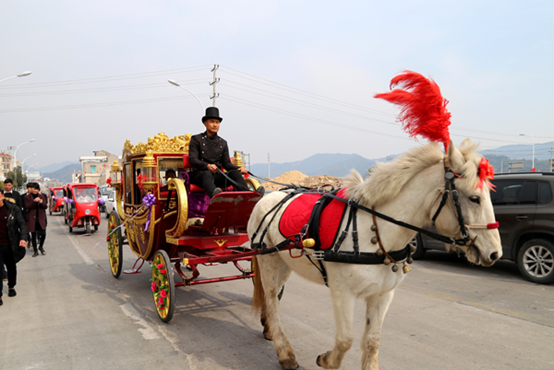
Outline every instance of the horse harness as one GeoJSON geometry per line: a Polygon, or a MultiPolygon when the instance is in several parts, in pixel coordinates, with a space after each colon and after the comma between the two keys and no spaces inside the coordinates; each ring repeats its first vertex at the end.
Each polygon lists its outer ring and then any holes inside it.
{"type": "MultiPolygon", "coordinates": [[[[469,236],[468,229],[474,228],[489,229],[498,228],[498,222],[481,225],[477,224],[465,225],[458,193],[454,183],[455,178],[460,176],[455,174],[450,168],[445,165],[445,188],[440,203],[432,218],[433,225],[447,201],[450,197],[454,206],[462,238],[457,239],[439,234],[395,219],[360,204],[358,199],[346,199],[337,195],[338,190],[325,191],[322,187],[316,190],[322,195],[312,209],[308,223],[304,225],[299,233],[289,236],[282,242],[269,249],[264,241],[265,235],[279,212],[287,202],[297,195],[309,193],[314,193],[314,189],[292,186],[292,190],[284,198],[265,214],[251,238],[251,247],[262,255],[285,250],[302,249],[301,255],[293,258],[305,256],[320,272],[326,285],[328,284],[326,269],[321,261],[358,264],[392,264],[391,270],[394,272],[398,271],[397,263],[403,263],[403,273],[411,271],[408,265],[412,263],[411,253],[416,250],[409,245],[400,250],[392,252],[387,252],[382,245],[376,221],[377,217],[402,227],[407,228],[453,246],[464,246],[471,242],[469,248],[473,246],[476,238],[472,240],[469,236]],[[349,208],[347,221],[345,227],[329,249],[322,250],[319,238],[319,222],[322,211],[333,200],[337,200],[346,204],[349,208]],[[357,224],[357,213],[359,209],[372,215],[373,221],[371,229],[376,234],[371,240],[371,244],[378,244],[379,248],[375,253],[359,252],[357,224]],[[340,248],[350,229],[352,224],[352,231],[353,251],[341,251],[340,248]],[[264,222],[272,213],[272,216],[260,235],[259,242],[254,242],[264,222]],[[305,248],[313,249],[312,253],[305,253],[305,248]],[[313,260],[318,261],[317,265],[313,260]]],[[[345,216],[346,209],[341,218],[340,225],[345,216]]]]}

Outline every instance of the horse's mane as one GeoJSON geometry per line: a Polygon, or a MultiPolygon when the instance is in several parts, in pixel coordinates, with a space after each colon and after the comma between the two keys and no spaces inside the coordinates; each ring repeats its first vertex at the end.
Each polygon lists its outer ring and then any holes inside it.
{"type": "MultiPolygon", "coordinates": [[[[396,197],[408,181],[418,174],[443,160],[444,154],[438,143],[432,142],[426,145],[415,148],[391,162],[377,163],[375,170],[364,180],[357,171],[352,170],[350,175],[345,179],[345,185],[348,189],[348,198],[358,198],[362,204],[377,206],[387,202],[396,197]]],[[[466,163],[456,172],[462,176],[458,184],[473,190],[477,185],[477,170],[481,156],[475,152],[477,145],[465,139],[459,149],[466,163]]]]}

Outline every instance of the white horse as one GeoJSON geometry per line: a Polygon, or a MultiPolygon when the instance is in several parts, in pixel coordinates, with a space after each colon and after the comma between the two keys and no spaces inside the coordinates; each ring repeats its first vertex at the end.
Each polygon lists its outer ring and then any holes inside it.
{"type": "MultiPolygon", "coordinates": [[[[445,162],[456,175],[454,182],[459,194],[459,202],[465,223],[468,227],[470,241],[461,247],[470,262],[488,267],[501,257],[502,251],[498,230],[494,228],[487,229],[486,225],[494,225],[495,220],[489,192],[488,182],[479,187],[479,172],[481,156],[475,152],[477,146],[465,139],[458,150],[451,142],[446,160],[438,143],[431,143],[413,150],[391,162],[378,164],[374,172],[365,181],[355,170],[345,181],[348,197],[358,199],[360,205],[370,208],[374,206],[376,211],[418,227],[428,226],[438,208],[445,189],[445,162]]],[[[403,268],[393,272],[390,265],[370,265],[323,262],[328,278],[328,285],[333,303],[336,327],[335,347],[331,350],[317,357],[317,365],[327,369],[335,369],[340,367],[343,357],[353,343],[352,331],[354,306],[356,298],[364,299],[367,304],[365,330],[361,342],[362,352],[362,369],[378,370],[378,354],[382,324],[395,290],[404,277],[403,268]]],[[[298,367],[294,353],[280,323],[278,294],[293,270],[307,280],[320,284],[324,283],[321,272],[305,257],[292,259],[286,251],[258,255],[255,259],[256,274],[253,307],[260,311],[265,338],[273,341],[282,369],[294,369],[298,367]]],[[[383,247],[388,252],[402,250],[417,232],[377,218],[376,224],[383,247]]],[[[449,237],[460,238],[460,227],[453,201],[451,197],[440,213],[435,224],[439,232],[449,237]]],[[[248,223],[248,231],[251,241],[254,234],[266,213],[287,195],[284,191],[267,194],[256,206],[248,223]]],[[[370,241],[374,236],[372,215],[359,210],[357,214],[360,252],[376,252],[379,247],[370,241]]],[[[270,224],[264,241],[270,249],[286,239],[280,234],[278,221],[284,209],[280,209],[275,222],[270,224]]],[[[341,251],[353,251],[353,244],[350,230],[341,247],[341,251]]],[[[266,217],[262,230],[272,217],[266,217]]],[[[346,222],[346,216],[341,225],[342,231],[346,222]]]]}

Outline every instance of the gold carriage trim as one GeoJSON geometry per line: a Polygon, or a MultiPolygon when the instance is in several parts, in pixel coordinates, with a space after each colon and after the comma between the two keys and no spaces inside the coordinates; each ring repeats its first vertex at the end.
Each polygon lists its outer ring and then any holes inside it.
{"type": "Polygon", "coordinates": [[[147,143],[140,142],[134,145],[127,139],[123,148],[123,157],[125,161],[127,155],[145,154],[148,149],[156,153],[188,153],[190,141],[192,134],[188,133],[170,139],[164,132],[161,132],[153,137],[149,137],[147,143]]]}
{"type": "Polygon", "coordinates": [[[214,239],[213,241],[220,247],[222,247],[227,241],[228,240],[222,239],[214,239]]]}

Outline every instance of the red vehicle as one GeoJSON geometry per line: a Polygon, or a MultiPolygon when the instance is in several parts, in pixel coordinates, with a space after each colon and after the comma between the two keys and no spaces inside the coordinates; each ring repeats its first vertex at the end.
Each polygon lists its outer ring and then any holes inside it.
{"type": "MultiPolygon", "coordinates": [[[[262,197],[254,191],[236,191],[230,188],[210,199],[203,190],[189,183],[188,174],[191,169],[188,158],[188,144],[190,134],[171,139],[161,133],[149,139],[148,144],[139,143],[135,146],[126,141],[123,152],[123,169],[116,162],[111,168],[111,177],[109,181],[116,190],[116,209],[109,215],[107,239],[110,265],[114,277],[118,279],[122,271],[122,246],[125,242],[138,257],[132,269],[123,271],[128,274],[138,273],[146,260],[152,268],[152,289],[157,313],[162,321],[170,322],[175,308],[175,287],[250,278],[254,275],[250,265],[251,258],[258,253],[245,245],[249,239],[245,228],[254,206],[262,197]],[[236,275],[199,279],[198,265],[213,265],[231,263],[240,271],[236,275]],[[176,172],[176,178],[170,178],[166,184],[163,179],[169,170],[176,172]],[[248,263],[248,267],[238,263],[248,263]]],[[[255,179],[246,178],[250,190],[258,189],[259,184],[255,179]]],[[[240,163],[240,157],[235,156],[235,164],[240,163]]]]}
{"type": "Polygon", "coordinates": [[[64,195],[63,194],[63,187],[50,187],[48,192],[49,198],[49,212],[51,216],[53,212],[62,212],[63,214],[63,204],[64,206],[63,199],[64,195]]]}
{"type": "Polygon", "coordinates": [[[86,233],[90,235],[92,227],[97,231],[100,224],[99,203],[103,201],[98,196],[98,188],[96,184],[92,183],[76,183],[72,184],[68,184],[63,188],[64,194],[64,206],[65,222],[69,227],[69,232],[73,232],[73,228],[85,228],[86,233]]]}

